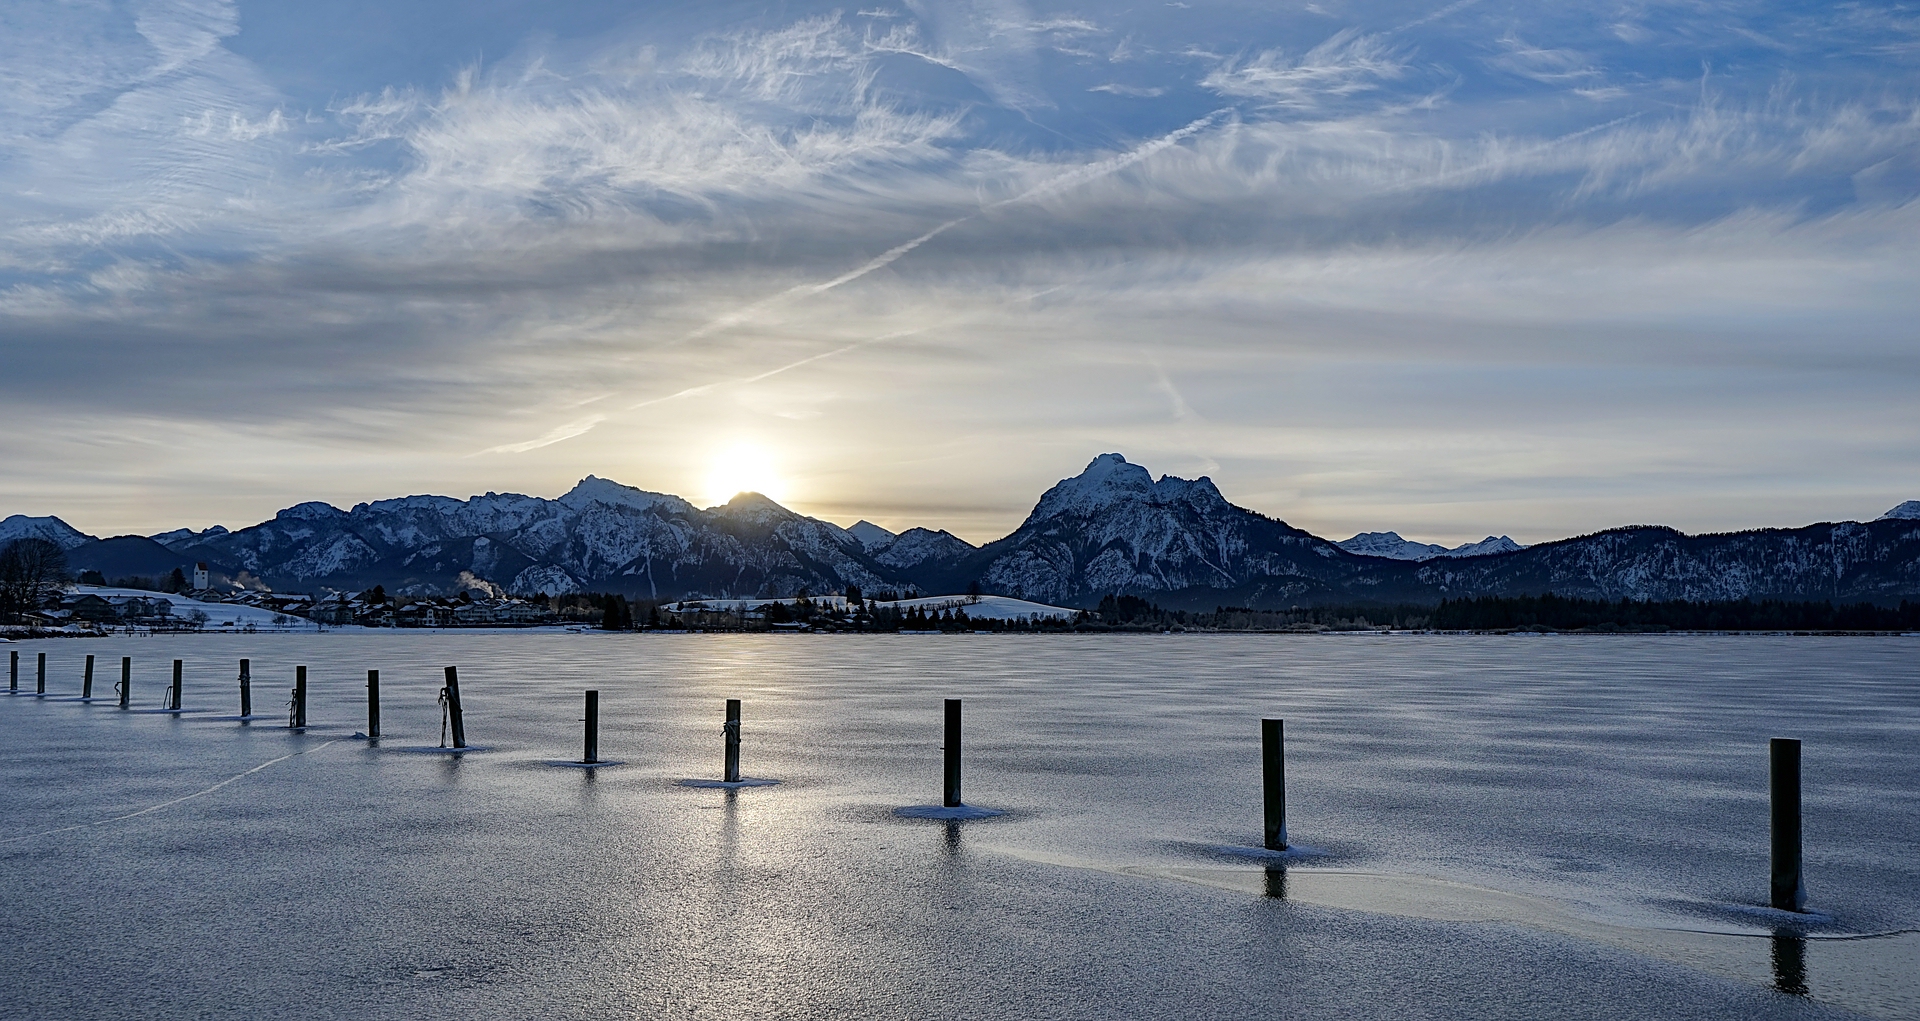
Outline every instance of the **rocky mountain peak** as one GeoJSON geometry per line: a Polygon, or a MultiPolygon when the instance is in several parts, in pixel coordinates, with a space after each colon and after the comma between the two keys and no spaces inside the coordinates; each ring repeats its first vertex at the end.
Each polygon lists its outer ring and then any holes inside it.
{"type": "Polygon", "coordinates": [[[1224,508],[1228,504],[1213,483],[1206,476],[1191,481],[1165,474],[1156,484],[1147,468],[1127,462],[1120,453],[1106,453],[1094,458],[1080,475],[1060,482],[1043,494],[1026,522],[1030,524],[1067,514],[1086,517],[1123,505],[1148,506],[1186,503],[1201,511],[1224,508]]]}
{"type": "Polygon", "coordinates": [[[855,536],[869,552],[885,546],[896,540],[896,534],[863,518],[846,531],[855,536]]]}
{"type": "Polygon", "coordinates": [[[691,509],[691,505],[679,497],[646,491],[594,476],[590,474],[556,501],[570,510],[581,511],[595,503],[642,509],[664,504],[674,510],[691,509]]]}
{"type": "Polygon", "coordinates": [[[98,541],[94,537],[81,532],[54,515],[31,517],[15,513],[0,522],[0,547],[20,538],[39,538],[51,541],[65,549],[73,549],[90,542],[98,541]]]}
{"type": "Polygon", "coordinates": [[[1480,541],[1449,548],[1437,544],[1425,543],[1405,539],[1393,531],[1361,533],[1334,544],[1351,553],[1407,561],[1424,561],[1440,558],[1457,558],[1514,552],[1526,548],[1507,536],[1490,536],[1480,541]]]}
{"type": "Polygon", "coordinates": [[[346,517],[348,513],[327,503],[318,501],[308,501],[280,510],[275,516],[276,520],[303,522],[324,522],[346,517]]]}
{"type": "Polygon", "coordinates": [[[757,492],[742,492],[737,494],[725,504],[708,509],[708,513],[736,521],[758,523],[772,523],[800,517],[796,512],[757,492]]]}
{"type": "Polygon", "coordinates": [[[1908,500],[1884,513],[1879,520],[1920,520],[1920,500],[1908,500]]]}

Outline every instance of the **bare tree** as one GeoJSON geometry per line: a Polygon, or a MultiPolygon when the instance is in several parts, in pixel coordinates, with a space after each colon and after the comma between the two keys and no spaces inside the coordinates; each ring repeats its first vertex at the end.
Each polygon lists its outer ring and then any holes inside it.
{"type": "Polygon", "coordinates": [[[38,607],[45,590],[68,578],[67,560],[64,550],[53,542],[39,538],[22,538],[9,543],[0,553],[0,620],[16,621],[21,613],[38,607]]]}

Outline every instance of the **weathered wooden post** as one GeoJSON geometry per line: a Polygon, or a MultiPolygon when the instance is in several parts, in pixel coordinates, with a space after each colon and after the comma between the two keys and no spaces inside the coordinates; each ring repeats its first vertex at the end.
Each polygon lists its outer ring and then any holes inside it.
{"type": "Polygon", "coordinates": [[[368,726],[367,735],[370,740],[379,738],[380,716],[379,693],[379,671],[369,669],[367,679],[368,717],[368,726]]]}
{"type": "Polygon", "coordinates": [[[168,709],[175,711],[182,710],[183,682],[183,661],[177,659],[173,661],[172,684],[168,709]]]}
{"type": "Polygon", "coordinates": [[[17,650],[9,650],[9,659],[10,665],[9,678],[10,682],[9,687],[10,693],[18,690],[19,654],[17,650]]]}
{"type": "Polygon", "coordinates": [[[1262,756],[1264,799],[1264,845],[1268,850],[1283,851],[1288,850],[1285,785],[1283,719],[1262,719],[1262,756]]]}
{"type": "Polygon", "coordinates": [[[445,684],[441,693],[441,700],[443,707],[443,724],[442,747],[446,747],[446,726],[450,720],[454,747],[459,748],[466,747],[463,721],[456,667],[448,666],[445,670],[445,684]]]}
{"type": "Polygon", "coordinates": [[[583,764],[595,764],[599,762],[598,751],[598,690],[586,690],[585,695],[584,744],[583,764]]]}
{"type": "Polygon", "coordinates": [[[121,680],[117,686],[118,702],[119,708],[124,709],[129,708],[131,687],[131,657],[122,657],[121,680]]]}
{"type": "Polygon", "coordinates": [[[724,755],[723,778],[724,782],[737,783],[741,781],[739,761],[740,757],[741,722],[741,699],[727,699],[725,705],[725,720],[723,724],[724,744],[724,755]]]}
{"type": "Polygon", "coordinates": [[[46,666],[46,655],[44,652],[37,654],[36,695],[45,695],[46,666]]]}
{"type": "Polygon", "coordinates": [[[1771,833],[1771,905],[1776,909],[1798,912],[1803,911],[1807,900],[1803,871],[1802,851],[1801,776],[1801,741],[1775,738],[1770,741],[1771,833]]]}
{"type": "Polygon", "coordinates": [[[85,657],[82,698],[91,700],[92,696],[95,657],[92,653],[85,657]]]}
{"type": "Polygon", "coordinates": [[[961,767],[961,737],[962,699],[945,699],[944,761],[944,790],[943,805],[948,808],[962,806],[961,767]]]}
{"type": "Polygon", "coordinates": [[[250,666],[250,659],[243,658],[239,662],[239,674],[238,678],[240,701],[240,715],[244,718],[251,717],[250,666]]]}
{"type": "Polygon", "coordinates": [[[290,710],[288,729],[304,729],[307,724],[306,716],[307,700],[307,666],[296,666],[296,680],[289,706],[290,710]]]}

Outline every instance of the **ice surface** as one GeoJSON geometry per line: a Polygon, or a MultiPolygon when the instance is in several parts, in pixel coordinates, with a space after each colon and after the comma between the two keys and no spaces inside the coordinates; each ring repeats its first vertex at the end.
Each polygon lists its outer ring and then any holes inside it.
{"type": "Polygon", "coordinates": [[[0,1017],[947,1018],[1913,1018],[1920,940],[1808,938],[1909,928],[1919,921],[1920,642],[1914,639],[1673,636],[863,636],[466,634],[393,632],[155,636],[45,642],[51,673],[133,655],[137,682],[176,659],[225,666],[249,656],[256,679],[309,665],[310,710],[319,720],[363,718],[366,669],[382,670],[381,745],[185,716],[141,715],[52,700],[0,699],[0,943],[9,950],[0,1017]],[[1823,922],[1797,929],[1767,914],[1767,738],[1804,740],[1808,884],[1823,922]],[[1260,840],[1260,717],[1287,719],[1289,833],[1324,854],[1272,870],[1216,849],[1260,840]],[[898,818],[895,807],[939,800],[944,697],[965,697],[967,793],[1008,815],[979,825],[898,818]],[[674,780],[719,769],[721,699],[744,698],[748,768],[787,782],[749,793],[688,794],[674,780]],[[601,740],[628,763],[613,771],[545,768],[579,752],[580,690],[599,689],[601,740]],[[442,667],[459,664],[467,726],[487,755],[438,750],[442,667]],[[1683,929],[1780,931],[1737,937],[1683,929]]]}
{"type": "MultiPolygon", "coordinates": [[[[975,596],[957,595],[927,596],[883,602],[877,600],[875,605],[904,611],[910,608],[937,611],[964,609],[970,618],[1011,620],[1049,618],[1071,618],[1078,614],[1078,610],[1004,596],[988,595],[975,596]]],[[[796,604],[798,597],[779,599],[713,599],[691,600],[663,605],[662,612],[682,612],[690,607],[735,612],[754,610],[772,603],[796,604]]],[[[846,599],[840,596],[810,597],[813,603],[844,610],[846,599]]]]}

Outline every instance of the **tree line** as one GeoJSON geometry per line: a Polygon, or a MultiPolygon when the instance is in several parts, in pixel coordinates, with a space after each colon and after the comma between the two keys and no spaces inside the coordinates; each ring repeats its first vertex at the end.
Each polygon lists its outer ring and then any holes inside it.
{"type": "Polygon", "coordinates": [[[1381,628],[1454,631],[1542,630],[1596,632],[1727,631],[1920,631],[1920,603],[1905,599],[1896,607],[1864,602],[1836,605],[1829,601],[1758,600],[1669,601],[1579,599],[1549,593],[1538,596],[1487,596],[1442,600],[1438,605],[1394,604],[1339,605],[1267,610],[1222,606],[1211,612],[1167,611],[1144,599],[1125,595],[1105,597],[1086,623],[1093,628],[1148,629],[1179,627],[1209,630],[1364,630],[1381,628]]]}

